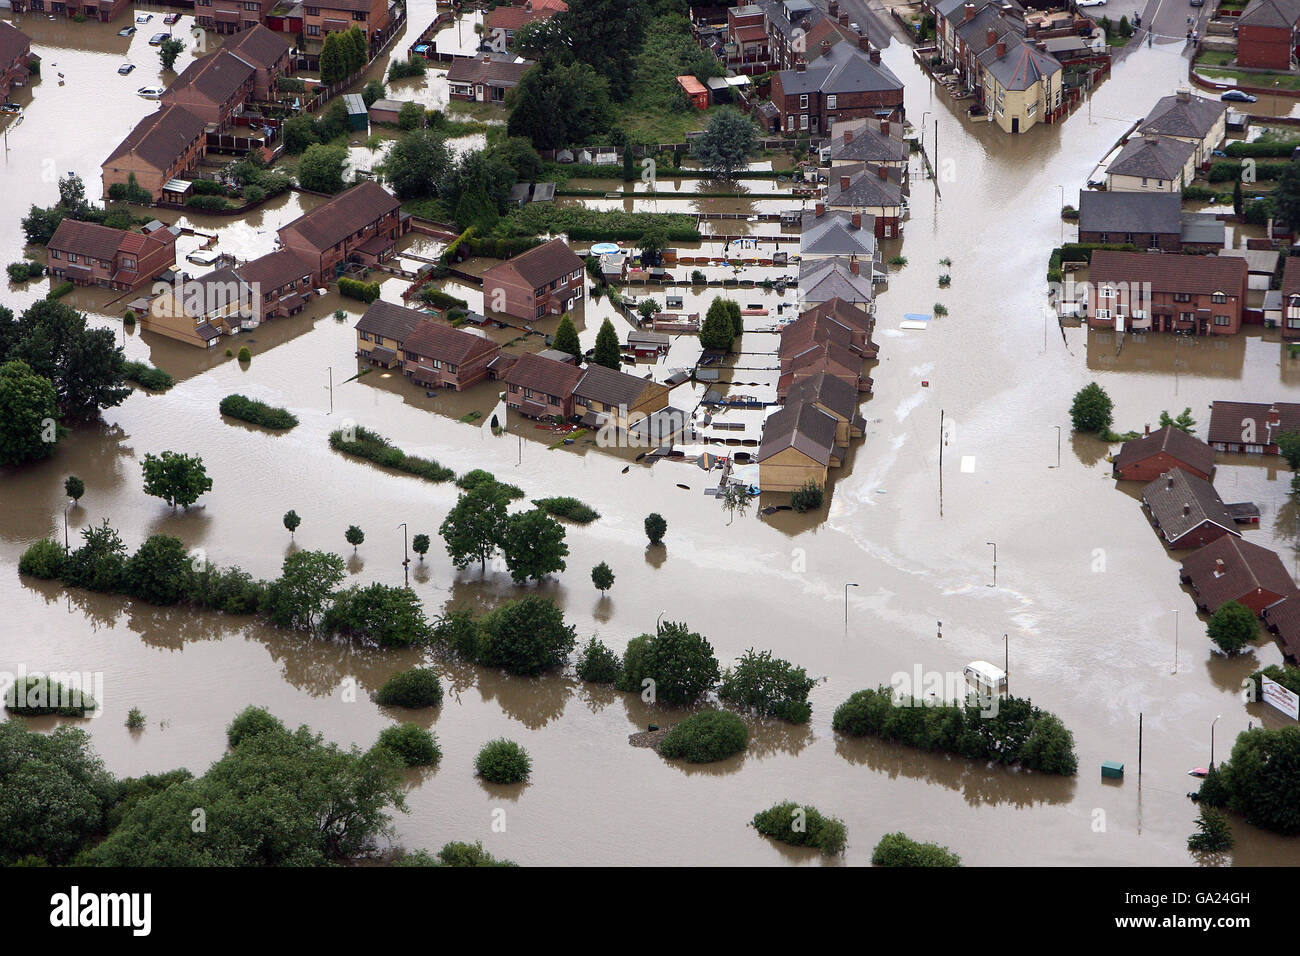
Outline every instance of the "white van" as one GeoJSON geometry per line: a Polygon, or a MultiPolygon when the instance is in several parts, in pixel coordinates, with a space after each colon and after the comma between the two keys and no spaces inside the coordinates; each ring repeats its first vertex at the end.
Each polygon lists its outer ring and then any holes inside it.
{"type": "Polygon", "coordinates": [[[963,672],[968,682],[974,684],[977,688],[997,692],[1005,689],[1007,685],[1007,675],[1005,671],[985,661],[979,660],[970,662],[965,668],[963,672]]]}

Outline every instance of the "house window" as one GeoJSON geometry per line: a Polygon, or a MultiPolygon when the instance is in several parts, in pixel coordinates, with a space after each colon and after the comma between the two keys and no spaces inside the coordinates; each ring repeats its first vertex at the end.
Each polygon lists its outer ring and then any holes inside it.
{"type": "Polygon", "coordinates": [[[826,104],[826,109],[837,109],[837,96],[834,94],[828,94],[826,104]]]}
{"type": "Polygon", "coordinates": [[[1173,294],[1173,301],[1178,302],[1190,302],[1192,297],[1190,293],[1181,292],[1173,294]]]}
{"type": "Polygon", "coordinates": [[[306,6],[304,9],[305,14],[308,16],[320,16],[320,8],[312,6],[306,6]]]}
{"type": "Polygon", "coordinates": [[[370,333],[363,331],[359,331],[358,335],[361,341],[370,341],[370,333]]]}
{"type": "Polygon", "coordinates": [[[443,366],[442,360],[432,359],[431,364],[434,369],[441,369],[443,366]]]}
{"type": "Polygon", "coordinates": [[[800,128],[804,130],[808,129],[809,121],[808,114],[801,114],[800,121],[800,128]]]}
{"type": "Polygon", "coordinates": [[[71,264],[77,264],[79,261],[79,256],[74,253],[68,253],[68,262],[71,264]]]}
{"type": "Polygon", "coordinates": [[[795,129],[797,125],[796,114],[789,114],[787,117],[787,130],[791,131],[795,129]]]}
{"type": "Polygon", "coordinates": [[[1230,316],[1226,315],[1215,315],[1213,321],[1215,326],[1225,327],[1231,324],[1230,316]]]}
{"type": "Polygon", "coordinates": [[[1142,177],[1141,186],[1145,189],[1149,185],[1147,177],[1142,177]]]}
{"type": "Polygon", "coordinates": [[[539,318],[543,317],[545,313],[545,306],[543,305],[537,307],[536,312],[536,317],[539,318]]]}
{"type": "Polygon", "coordinates": [[[1099,293],[1099,298],[1107,299],[1116,298],[1116,293],[1115,288],[1109,285],[1101,286],[1099,293]]]}
{"type": "Polygon", "coordinates": [[[404,351],[405,358],[409,361],[418,362],[419,358],[418,354],[410,351],[404,351]]]}
{"type": "Polygon", "coordinates": [[[50,257],[54,259],[61,259],[61,253],[57,250],[50,250],[50,257]]]}
{"type": "Polygon", "coordinates": [[[1211,302],[1218,304],[1227,303],[1227,294],[1220,292],[1216,292],[1211,297],[1211,302]]]}
{"type": "Polygon", "coordinates": [[[353,11],[353,20],[362,22],[366,21],[367,17],[367,12],[363,11],[353,11]]]}
{"type": "Polygon", "coordinates": [[[1095,312],[1096,318],[1100,320],[1110,320],[1112,316],[1111,310],[1109,309],[1098,308],[1095,312]]]}
{"type": "Polygon", "coordinates": [[[257,2],[244,2],[243,7],[244,11],[257,12],[260,10],[260,4],[257,2]]]}
{"type": "Polygon", "coordinates": [[[809,104],[809,98],[807,94],[805,94],[800,96],[800,104],[799,102],[800,109],[807,109],[809,104]]]}
{"type": "Polygon", "coordinates": [[[305,28],[306,34],[309,36],[319,36],[321,29],[319,25],[313,24],[308,24],[305,28]]]}
{"type": "Polygon", "coordinates": [[[1194,314],[1190,312],[1181,312],[1179,315],[1179,321],[1190,323],[1194,321],[1194,314]]]}
{"type": "Polygon", "coordinates": [[[455,365],[448,363],[446,366],[447,371],[452,374],[457,373],[458,367],[455,365]]]}

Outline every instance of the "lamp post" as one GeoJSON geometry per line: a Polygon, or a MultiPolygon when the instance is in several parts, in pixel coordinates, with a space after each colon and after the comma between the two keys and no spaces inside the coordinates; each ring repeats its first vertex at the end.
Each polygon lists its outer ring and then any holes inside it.
{"type": "Polygon", "coordinates": [[[404,550],[404,558],[403,562],[405,584],[409,588],[409,567],[408,530],[407,523],[405,521],[398,526],[403,530],[404,550]]]}
{"type": "Polygon", "coordinates": [[[332,414],[333,410],[333,393],[332,370],[332,366],[328,366],[327,368],[329,379],[328,378],[329,404],[329,413],[332,414]]]}
{"type": "Polygon", "coordinates": [[[1215,725],[1222,715],[1216,715],[1211,726],[1211,741],[1210,762],[1209,769],[1214,770],[1214,751],[1215,725]]]}
{"type": "Polygon", "coordinates": [[[1177,673],[1178,657],[1179,633],[1179,609],[1172,609],[1175,616],[1175,650],[1174,665],[1172,673],[1177,673]]]}
{"type": "Polygon", "coordinates": [[[996,587],[997,555],[997,546],[995,542],[987,540],[986,545],[993,547],[993,565],[992,569],[993,573],[993,581],[987,586],[992,587],[996,587]]]}
{"type": "Polygon", "coordinates": [[[1056,425],[1055,427],[1057,431],[1057,456],[1056,467],[1058,470],[1061,466],[1061,425],[1056,425]]]}
{"type": "Polygon", "coordinates": [[[848,598],[848,589],[852,587],[858,587],[859,585],[855,583],[845,583],[844,600],[844,622],[845,632],[847,633],[849,607],[848,598]]]}

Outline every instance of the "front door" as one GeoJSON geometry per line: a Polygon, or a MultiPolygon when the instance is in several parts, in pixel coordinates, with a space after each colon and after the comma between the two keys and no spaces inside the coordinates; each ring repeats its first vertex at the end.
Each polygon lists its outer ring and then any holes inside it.
{"type": "Polygon", "coordinates": [[[1019,117],[1014,117],[1012,121],[1012,125],[1011,132],[1014,134],[1019,133],[1019,117]]]}

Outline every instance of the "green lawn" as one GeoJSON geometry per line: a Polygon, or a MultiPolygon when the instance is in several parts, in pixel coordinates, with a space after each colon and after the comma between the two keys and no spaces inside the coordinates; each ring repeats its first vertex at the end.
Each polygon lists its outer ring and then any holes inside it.
{"type": "Polygon", "coordinates": [[[1198,56],[1196,62],[1198,66],[1227,66],[1234,58],[1234,54],[1229,51],[1204,50],[1198,56]]]}
{"type": "MultiPolygon", "coordinates": [[[[613,126],[622,128],[634,143],[648,143],[657,145],[686,142],[686,133],[704,128],[714,108],[704,111],[693,109],[688,111],[660,110],[641,110],[631,103],[617,105],[613,126]]],[[[608,136],[599,136],[602,143],[607,140],[608,136]]]]}
{"type": "Polygon", "coordinates": [[[1300,76],[1271,73],[1253,73],[1231,69],[1207,69],[1197,70],[1201,75],[1209,79],[1233,79],[1240,85],[1266,89],[1276,86],[1279,90],[1300,90],[1300,76]]]}

